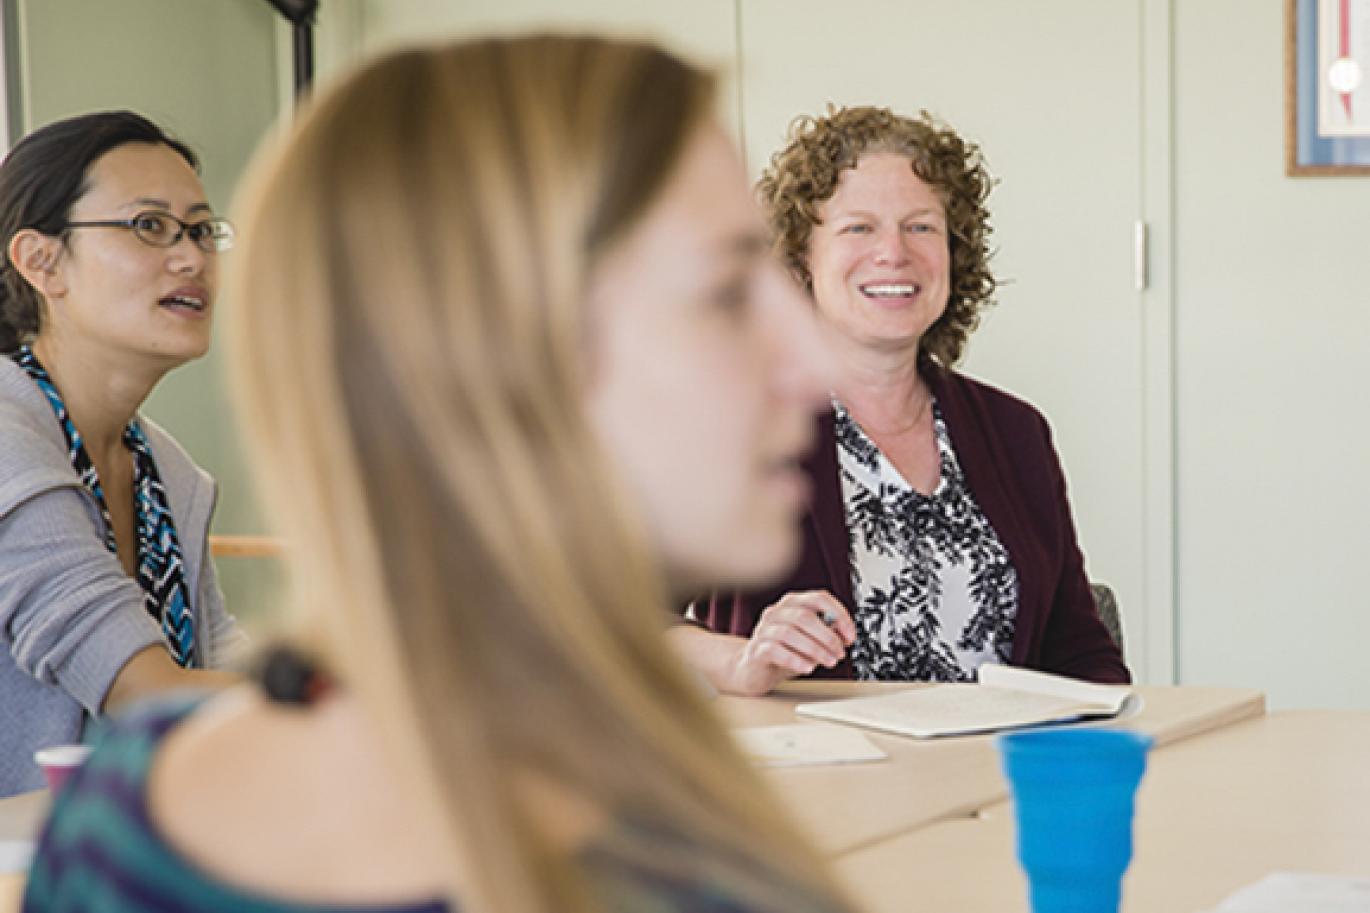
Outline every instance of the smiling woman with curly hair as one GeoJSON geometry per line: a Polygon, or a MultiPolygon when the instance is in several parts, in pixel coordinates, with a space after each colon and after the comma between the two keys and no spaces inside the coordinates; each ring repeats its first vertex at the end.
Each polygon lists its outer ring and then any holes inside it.
{"type": "Polygon", "coordinates": [[[989,267],[991,228],[985,203],[994,183],[986,168],[978,148],[925,114],[919,120],[901,117],[884,108],[862,107],[831,110],[824,118],[801,116],[792,123],[790,144],[774,156],[758,187],[778,250],[799,281],[812,292],[812,276],[809,269],[809,246],[814,227],[820,222],[819,208],[834,195],[844,172],[855,167],[864,153],[888,153],[908,158],[916,177],[933,189],[945,208],[950,256],[950,292],[944,312],[922,336],[922,350],[948,368],[959,361],[970,333],[977,327],[982,310],[992,304],[997,282],[989,267]]]}
{"type": "Polygon", "coordinates": [[[794,676],[947,681],[973,680],[981,664],[998,661],[1107,683],[1130,680],[1121,654],[1098,618],[1078,546],[1062,470],[1045,420],[1032,406],[953,370],[997,287],[991,271],[987,199],[993,183],[977,147],[928,114],[907,118],[882,107],[829,108],[825,115],[794,120],[788,145],[774,155],[758,186],[776,247],[798,281],[809,291],[838,363],[831,410],[820,422],[817,446],[805,462],[813,493],[800,566],[782,586],[762,592],[716,595],[691,607],[688,623],[672,631],[679,649],[723,691],[757,695],[794,676]]]}

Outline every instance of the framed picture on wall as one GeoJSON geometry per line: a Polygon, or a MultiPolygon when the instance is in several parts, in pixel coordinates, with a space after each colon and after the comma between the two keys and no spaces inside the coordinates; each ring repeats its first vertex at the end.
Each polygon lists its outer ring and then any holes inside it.
{"type": "Polygon", "coordinates": [[[1370,175],[1370,0],[1286,0],[1286,170],[1289,175],[1370,175]]]}

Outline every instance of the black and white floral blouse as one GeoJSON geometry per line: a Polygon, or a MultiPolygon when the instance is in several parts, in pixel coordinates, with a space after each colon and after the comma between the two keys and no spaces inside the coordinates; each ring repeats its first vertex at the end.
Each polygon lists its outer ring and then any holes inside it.
{"type": "Polygon", "coordinates": [[[940,480],[934,492],[926,496],[913,489],[840,404],[834,402],[840,480],[849,534],[857,638],[850,654],[857,677],[863,679],[930,681],[972,681],[981,663],[1008,661],[1018,606],[1018,577],[1006,550],[970,492],[954,452],[940,409],[934,400],[933,417],[940,458],[940,480]]]}

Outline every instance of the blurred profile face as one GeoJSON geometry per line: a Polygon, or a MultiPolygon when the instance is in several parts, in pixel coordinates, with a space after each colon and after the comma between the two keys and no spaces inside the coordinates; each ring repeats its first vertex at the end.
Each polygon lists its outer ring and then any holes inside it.
{"type": "Polygon", "coordinates": [[[874,348],[916,349],[919,338],[944,312],[950,292],[950,258],[945,208],[937,192],[914,173],[908,158],[900,154],[878,152],[861,155],[855,167],[842,172],[835,193],[818,208],[820,222],[812,229],[808,261],[816,307],[825,324],[856,345],[874,348]]]}
{"type": "MultiPolygon", "coordinates": [[[[217,255],[200,249],[186,234],[172,247],[160,248],[144,242],[131,230],[114,227],[80,227],[70,229],[56,268],[40,338],[81,339],[112,358],[135,356],[168,368],[203,355],[209,346],[213,298],[217,288],[217,255]]],[[[121,220],[152,212],[168,213],[190,223],[213,216],[200,181],[191,166],[173,149],[160,144],[130,143],[110,150],[94,162],[87,173],[88,191],[72,206],[71,222],[121,220]]]]}
{"type": "Polygon", "coordinates": [[[767,252],[764,229],[752,200],[742,163],[721,129],[712,125],[692,137],[674,174],[637,226],[607,253],[595,272],[591,293],[594,327],[589,408],[594,426],[627,487],[638,499],[674,584],[681,587],[759,583],[783,573],[797,556],[800,516],[810,494],[798,462],[811,442],[814,411],[827,397],[828,362],[806,300],[767,252]]]}

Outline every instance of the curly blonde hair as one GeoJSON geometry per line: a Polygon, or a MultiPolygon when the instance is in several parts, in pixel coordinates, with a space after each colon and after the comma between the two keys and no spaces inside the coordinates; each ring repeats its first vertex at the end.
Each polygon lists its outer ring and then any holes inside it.
{"type": "Polygon", "coordinates": [[[788,145],[773,155],[756,188],[778,251],[798,280],[812,293],[812,279],[807,266],[812,228],[821,221],[817,210],[835,193],[842,171],[855,167],[864,153],[887,152],[907,156],[916,175],[935,190],[945,206],[949,236],[951,290],[945,311],[920,340],[920,353],[949,368],[961,358],[970,333],[977,327],[982,311],[992,304],[997,282],[989,267],[991,226],[985,202],[994,184],[979,149],[924,110],[917,119],[897,115],[885,107],[830,107],[822,117],[803,115],[791,122],[788,145]]]}

